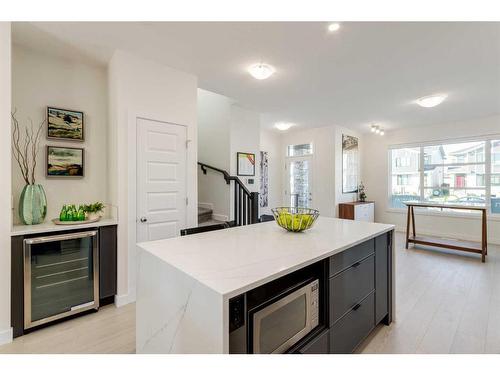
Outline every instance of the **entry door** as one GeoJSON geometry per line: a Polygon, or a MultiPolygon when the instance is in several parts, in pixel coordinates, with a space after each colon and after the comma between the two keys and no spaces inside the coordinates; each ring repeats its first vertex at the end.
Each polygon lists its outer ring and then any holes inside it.
{"type": "Polygon", "coordinates": [[[285,206],[311,208],[312,206],[312,158],[308,156],[306,157],[300,157],[288,158],[286,166],[288,188],[285,195],[286,197],[285,206]]]}
{"type": "Polygon", "coordinates": [[[186,127],[163,122],[137,118],[137,242],[163,239],[178,236],[181,229],[186,227],[186,207],[187,203],[186,184],[186,127]]]}

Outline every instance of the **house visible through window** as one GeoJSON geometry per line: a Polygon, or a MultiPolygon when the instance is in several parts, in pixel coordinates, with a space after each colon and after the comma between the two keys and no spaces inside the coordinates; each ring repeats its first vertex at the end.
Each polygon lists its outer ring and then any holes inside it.
{"type": "Polygon", "coordinates": [[[500,140],[491,140],[491,152],[490,175],[490,191],[491,199],[490,197],[491,205],[491,212],[493,213],[500,214],[500,140]]]}
{"type": "Polygon", "coordinates": [[[403,201],[414,200],[425,200],[435,202],[459,204],[473,204],[491,206],[491,213],[500,213],[500,140],[486,140],[430,145],[421,145],[412,147],[394,148],[390,150],[391,169],[390,190],[390,206],[394,208],[405,208],[403,201]]]}

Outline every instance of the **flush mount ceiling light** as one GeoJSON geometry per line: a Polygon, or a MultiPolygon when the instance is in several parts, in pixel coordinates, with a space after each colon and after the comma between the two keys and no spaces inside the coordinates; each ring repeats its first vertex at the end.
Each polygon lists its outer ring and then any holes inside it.
{"type": "Polygon", "coordinates": [[[435,94],[437,95],[432,95],[420,98],[416,100],[416,103],[422,107],[429,108],[434,107],[440,104],[447,98],[447,94],[435,94]]]}
{"type": "Polygon", "coordinates": [[[339,30],[340,28],[340,24],[338,23],[332,23],[328,25],[328,29],[330,32],[334,32],[339,30]]]}
{"type": "Polygon", "coordinates": [[[293,123],[283,122],[279,122],[275,124],[275,126],[278,130],[285,131],[295,125],[293,123]]]}
{"type": "Polygon", "coordinates": [[[275,73],[275,69],[271,65],[264,63],[258,63],[253,65],[248,68],[248,72],[256,79],[260,80],[264,80],[268,78],[273,74],[275,73]]]}
{"type": "Polygon", "coordinates": [[[385,133],[384,129],[377,125],[373,124],[371,126],[371,132],[379,135],[383,136],[385,133]]]}

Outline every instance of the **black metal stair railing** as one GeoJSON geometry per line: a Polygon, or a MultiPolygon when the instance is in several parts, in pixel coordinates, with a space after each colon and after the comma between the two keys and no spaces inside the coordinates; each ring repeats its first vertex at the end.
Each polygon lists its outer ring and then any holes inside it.
{"type": "Polygon", "coordinates": [[[221,173],[227,184],[230,185],[232,180],[234,183],[234,215],[233,226],[239,226],[257,223],[259,221],[258,216],[258,192],[250,192],[243,183],[237,176],[231,176],[227,171],[208,165],[204,163],[198,162],[203,173],[206,174],[208,169],[221,173]]]}

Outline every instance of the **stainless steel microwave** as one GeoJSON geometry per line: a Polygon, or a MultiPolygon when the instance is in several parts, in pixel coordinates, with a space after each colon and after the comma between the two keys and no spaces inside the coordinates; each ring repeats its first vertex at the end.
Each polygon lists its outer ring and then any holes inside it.
{"type": "Polygon", "coordinates": [[[319,322],[319,281],[315,279],[299,286],[279,296],[269,304],[265,304],[263,308],[257,308],[249,312],[252,334],[251,346],[253,353],[259,354],[270,353],[283,353],[297,343],[315,328],[319,322]]]}

